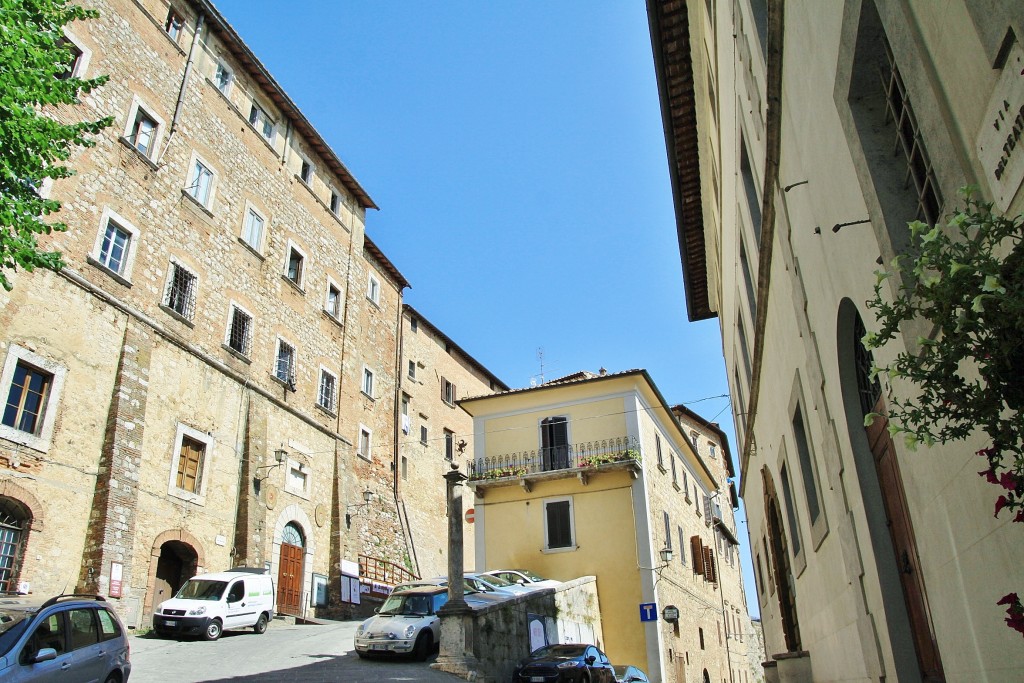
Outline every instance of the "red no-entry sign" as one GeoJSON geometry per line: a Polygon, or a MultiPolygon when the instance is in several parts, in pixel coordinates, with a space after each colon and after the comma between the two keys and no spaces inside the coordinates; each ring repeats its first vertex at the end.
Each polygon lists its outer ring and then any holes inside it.
{"type": "Polygon", "coordinates": [[[469,508],[465,514],[465,521],[470,524],[474,523],[475,519],[475,508],[469,508]]]}

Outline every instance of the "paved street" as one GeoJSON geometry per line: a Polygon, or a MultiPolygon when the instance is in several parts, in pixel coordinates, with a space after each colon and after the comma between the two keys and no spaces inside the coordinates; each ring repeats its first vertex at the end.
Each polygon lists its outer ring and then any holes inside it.
{"type": "Polygon", "coordinates": [[[430,669],[427,663],[404,660],[359,660],[353,649],[353,637],[359,621],[333,622],[327,625],[291,625],[275,621],[264,635],[256,635],[250,629],[226,633],[215,643],[198,640],[165,640],[149,635],[130,638],[132,669],[130,683],[248,682],[331,683],[371,683],[395,681],[453,683],[462,679],[430,669]]]}

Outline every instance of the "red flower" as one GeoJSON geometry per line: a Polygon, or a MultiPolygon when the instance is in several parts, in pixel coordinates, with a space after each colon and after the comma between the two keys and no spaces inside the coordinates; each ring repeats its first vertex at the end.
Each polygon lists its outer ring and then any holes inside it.
{"type": "Polygon", "coordinates": [[[994,517],[997,517],[1000,511],[1011,502],[1009,500],[1006,496],[999,496],[995,504],[995,510],[994,517]]]}
{"type": "Polygon", "coordinates": [[[1016,491],[1018,483],[1016,475],[1011,470],[1003,473],[998,482],[1001,485],[1006,489],[1010,491],[1016,491]]]}
{"type": "Polygon", "coordinates": [[[986,478],[988,482],[994,484],[998,484],[999,480],[996,475],[993,469],[989,469],[989,470],[978,472],[978,475],[986,478]]]}
{"type": "Polygon", "coordinates": [[[1014,517],[1013,522],[1021,523],[1024,522],[1024,509],[1020,509],[1019,511],[1018,509],[1017,515],[1014,517]]]}

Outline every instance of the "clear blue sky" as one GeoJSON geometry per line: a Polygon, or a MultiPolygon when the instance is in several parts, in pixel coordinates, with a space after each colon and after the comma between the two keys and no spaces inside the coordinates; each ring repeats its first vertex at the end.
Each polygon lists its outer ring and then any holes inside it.
{"type": "MultiPolygon", "coordinates": [[[[283,11],[277,1],[221,0],[215,3],[382,209],[367,213],[367,232],[412,284],[405,299],[511,387],[527,386],[542,370],[536,353],[542,348],[547,379],[579,370],[646,368],[670,403],[686,403],[705,418],[719,420],[736,448],[728,398],[701,399],[728,394],[717,320],[688,324],[664,138],[645,5],[638,0],[595,0],[564,2],[298,2],[283,11]]],[[[745,563],[750,614],[758,613],[748,553],[745,563]]],[[[746,524],[737,530],[746,544],[746,524]]]]}

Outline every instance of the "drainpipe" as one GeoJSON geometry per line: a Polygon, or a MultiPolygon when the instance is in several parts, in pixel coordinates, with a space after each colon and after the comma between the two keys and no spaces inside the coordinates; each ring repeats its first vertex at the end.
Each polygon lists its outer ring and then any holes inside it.
{"type": "Polygon", "coordinates": [[[196,53],[199,46],[202,30],[205,24],[205,14],[199,13],[184,72],[174,112],[170,126],[167,141],[164,146],[157,164],[159,164],[170,145],[175,133],[182,114],[187,88],[194,65],[196,53]]]}

